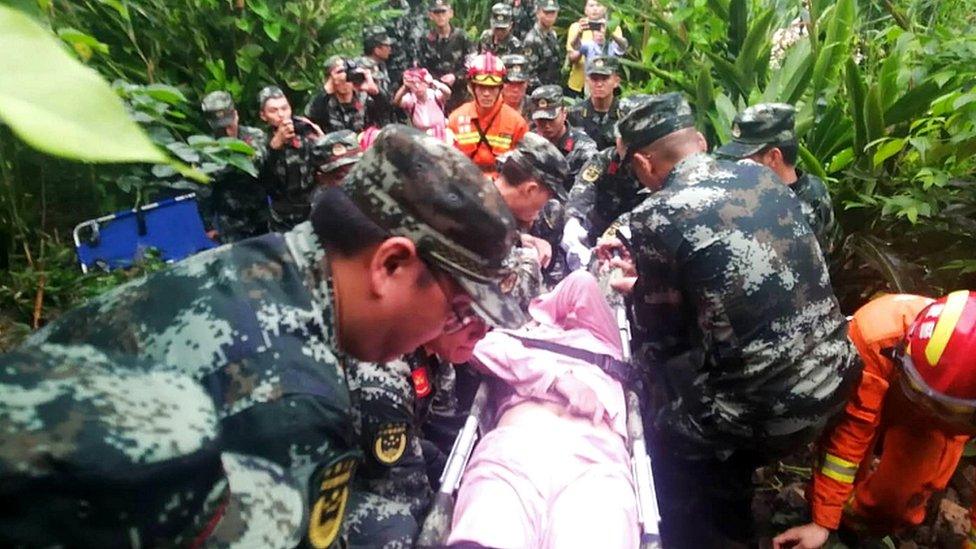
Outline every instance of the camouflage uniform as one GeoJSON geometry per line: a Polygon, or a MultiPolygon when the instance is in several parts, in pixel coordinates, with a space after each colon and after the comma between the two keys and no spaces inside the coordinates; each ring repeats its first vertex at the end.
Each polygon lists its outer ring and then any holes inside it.
{"type": "MultiPolygon", "coordinates": [[[[518,83],[526,83],[526,92],[529,79],[527,60],[524,56],[516,54],[504,55],[501,59],[506,69],[506,73],[503,79],[503,84],[518,83]]],[[[511,105],[513,109],[518,111],[520,115],[528,121],[531,117],[531,103],[529,99],[528,92],[523,97],[521,104],[517,106],[511,105]]],[[[504,100],[504,87],[502,99],[504,100]]]]}
{"type": "MultiPolygon", "coordinates": [[[[590,98],[580,100],[577,104],[570,108],[569,119],[570,124],[583,130],[593,139],[601,150],[615,145],[615,125],[621,116],[618,99],[614,97],[610,106],[606,112],[596,111],[590,98]]],[[[595,74],[608,76],[616,73],[618,61],[614,57],[600,57],[588,59],[586,65],[586,76],[595,74]]]]}
{"type": "MultiPolygon", "coordinates": [[[[214,174],[210,200],[212,204],[213,216],[212,226],[217,230],[221,242],[228,243],[263,234],[269,230],[270,213],[266,193],[257,178],[232,166],[228,166],[223,170],[214,174]]],[[[236,115],[236,109],[230,94],[224,91],[214,91],[202,100],[202,109],[212,130],[218,138],[227,136],[227,129],[233,122],[236,115]]],[[[267,138],[262,130],[248,126],[238,126],[236,138],[248,144],[254,150],[253,163],[260,171],[266,154],[267,138]]]]}
{"type": "MultiPolygon", "coordinates": [[[[569,166],[568,176],[564,184],[567,191],[571,189],[576,178],[586,161],[598,152],[596,144],[585,132],[566,123],[565,131],[554,144],[563,154],[569,166]]],[[[530,97],[532,107],[531,120],[552,120],[558,117],[561,109],[565,109],[562,87],[556,85],[545,85],[534,90],[530,97]]]]}
{"type": "Polygon", "coordinates": [[[356,134],[349,130],[328,133],[315,142],[312,150],[311,161],[315,171],[316,187],[312,194],[312,204],[316,202],[317,197],[327,188],[339,185],[351,168],[362,156],[362,151],[356,134]]]}
{"type": "MultiPolygon", "coordinates": [[[[586,232],[586,246],[592,246],[611,226],[621,216],[630,211],[642,201],[646,192],[617,154],[615,148],[611,147],[602,150],[591,156],[579,170],[569,194],[567,205],[567,217],[576,219],[586,232]]],[[[644,94],[637,94],[621,98],[618,110],[622,117],[639,105],[649,100],[651,96],[644,94]]]]}
{"type": "Polygon", "coordinates": [[[108,355],[92,347],[46,344],[15,351],[0,358],[0,419],[3,425],[0,455],[0,480],[5,500],[17,503],[0,508],[0,542],[5,546],[145,547],[166,546],[189,546],[195,541],[209,547],[248,546],[291,548],[301,540],[305,493],[277,464],[257,457],[226,451],[214,402],[194,379],[176,372],[156,371],[153,362],[125,355],[108,355]]]}
{"type": "MultiPolygon", "coordinates": [[[[737,114],[733,122],[731,141],[715,151],[718,156],[736,159],[745,159],[770,147],[791,145],[798,147],[795,131],[795,107],[781,103],[765,103],[752,106],[737,114]]],[[[823,181],[815,176],[805,173],[798,173],[798,179],[788,186],[800,200],[805,218],[815,234],[825,256],[830,254],[840,237],[840,230],[836,222],[829,193],[823,181]]]]}
{"type": "Polygon", "coordinates": [[[261,170],[260,177],[271,203],[271,229],[278,231],[287,230],[308,218],[311,193],[314,187],[314,179],[311,164],[311,152],[317,133],[309,124],[296,125],[296,137],[292,143],[287,143],[280,149],[267,148],[267,160],[261,170]]]}
{"type": "MultiPolygon", "coordinates": [[[[558,38],[554,29],[544,30],[536,22],[524,36],[522,41],[524,55],[529,60],[529,72],[532,76],[529,83],[530,91],[542,85],[558,85],[562,82],[561,70],[566,58],[565,46],[558,38]]],[[[555,0],[544,0],[539,7],[546,11],[556,11],[560,8],[555,0]]]]}
{"type": "Polygon", "coordinates": [[[479,38],[478,47],[479,53],[483,53],[490,52],[500,57],[505,55],[522,53],[522,43],[516,36],[513,29],[512,11],[511,6],[500,2],[493,5],[492,9],[491,24],[491,28],[483,31],[479,38]],[[498,29],[500,28],[509,28],[509,33],[501,43],[496,43],[493,38],[493,29],[498,29]]]}
{"type": "MultiPolygon", "coordinates": [[[[449,73],[454,75],[455,81],[451,87],[452,93],[450,98],[445,106],[445,113],[449,113],[467,100],[467,88],[465,60],[467,56],[474,53],[474,46],[461,29],[451,28],[450,34],[445,38],[440,37],[434,28],[419,42],[419,65],[427,69],[435,79],[439,79],[444,75],[449,73]]],[[[429,6],[429,12],[445,11],[450,8],[450,2],[446,0],[433,0],[429,6]]]]}
{"type": "Polygon", "coordinates": [[[535,22],[536,0],[503,0],[503,2],[511,8],[513,24],[512,34],[518,37],[524,37],[526,33],[530,30],[535,22]]]}
{"type": "MultiPolygon", "coordinates": [[[[306,490],[312,508],[307,541],[318,548],[331,544],[339,530],[348,482],[358,457],[344,367],[348,362],[337,344],[329,261],[312,226],[329,223],[313,213],[312,222],[302,223],[286,234],[273,233],[199,254],[168,268],[105,293],[34,334],[27,343],[88,343],[99,349],[118,351],[152,360],[156,371],[185,374],[200,382],[215,400],[227,450],[257,455],[286,467],[306,490]]],[[[504,264],[516,239],[515,222],[499,194],[478,169],[454,149],[411,128],[394,125],[382,131],[345,180],[343,192],[369,220],[388,233],[412,239],[427,261],[453,278],[473,298],[483,317],[500,326],[517,327],[525,318],[509,288],[500,284],[510,276],[504,264]]]]}
{"type": "Polygon", "coordinates": [[[428,417],[435,397],[440,391],[437,381],[441,376],[441,370],[453,368],[419,350],[401,359],[384,365],[357,363],[349,369],[349,384],[357,404],[360,444],[367,458],[354,483],[348,509],[347,536],[350,547],[411,547],[430,504],[432,489],[428,475],[427,461],[421,443],[423,437],[422,428],[428,417]]]}
{"type": "Polygon", "coordinates": [[[395,44],[388,63],[390,81],[399,85],[404,71],[412,66],[419,57],[419,45],[423,39],[427,25],[427,16],[423,0],[390,0],[390,8],[404,10],[403,15],[390,20],[386,28],[388,36],[394,40],[395,44]]]}
{"type": "MultiPolygon", "coordinates": [[[[661,381],[665,402],[656,408],[654,469],[660,500],[675,504],[661,509],[672,530],[664,532],[674,546],[708,546],[711,525],[722,536],[744,543],[751,535],[751,471],[757,466],[812,441],[833,414],[842,409],[860,365],[846,336],[846,322],[832,289],[820,249],[801,214],[799,201],[770,171],[758,165],[721,161],[700,152],[680,161],[664,181],[662,187],[633,211],[630,222],[632,249],[639,278],[632,294],[636,352],[653,371],[651,378],[661,381]]],[[[664,136],[694,124],[691,110],[678,93],[662,95],[634,110],[618,124],[621,138],[628,149],[643,147],[664,136]]]]}

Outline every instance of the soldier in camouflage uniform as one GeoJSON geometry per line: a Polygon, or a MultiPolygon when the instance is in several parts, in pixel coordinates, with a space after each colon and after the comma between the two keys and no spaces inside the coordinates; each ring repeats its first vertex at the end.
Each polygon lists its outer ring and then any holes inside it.
{"type": "Polygon", "coordinates": [[[311,161],[314,167],[316,188],[312,196],[312,204],[316,201],[317,197],[324,189],[338,187],[347,174],[351,171],[352,167],[362,156],[362,151],[356,134],[349,130],[342,130],[335,132],[331,132],[315,142],[312,150],[311,161]]]}
{"type": "Polygon", "coordinates": [[[401,16],[391,19],[387,24],[386,30],[388,35],[395,43],[388,65],[390,81],[394,83],[400,82],[404,71],[413,66],[420,56],[419,47],[424,37],[426,27],[425,0],[390,0],[389,4],[390,8],[401,10],[405,13],[401,16]]]}
{"type": "Polygon", "coordinates": [[[291,548],[301,541],[305,493],[280,466],[262,458],[226,450],[215,402],[195,380],[180,373],[156,371],[154,363],[131,356],[106,354],[91,347],[47,344],[15,351],[0,358],[0,418],[4,427],[0,455],[0,488],[6,504],[0,507],[0,543],[7,547],[144,547],[179,546],[291,548]]]}
{"type": "Polygon", "coordinates": [[[846,336],[846,321],[833,292],[820,249],[801,212],[799,201],[768,169],[753,163],[734,163],[707,156],[705,138],[694,129],[691,109],[678,93],[655,96],[622,119],[618,126],[620,143],[639,182],[653,192],[630,216],[631,246],[637,277],[632,293],[635,353],[649,368],[664,401],[654,407],[651,448],[665,544],[677,547],[708,547],[751,542],[751,475],[756,467],[809,443],[845,403],[852,384],[860,375],[860,364],[846,336]]]}
{"type": "Polygon", "coordinates": [[[565,157],[569,167],[568,176],[563,186],[569,191],[586,161],[598,152],[596,144],[586,133],[568,123],[568,114],[561,86],[555,85],[545,85],[534,90],[531,95],[532,110],[531,119],[536,127],[535,131],[553,143],[565,157]]]}
{"type": "Polygon", "coordinates": [[[269,127],[272,134],[266,149],[266,158],[258,176],[271,202],[271,230],[281,231],[290,229],[308,218],[310,203],[310,196],[314,186],[314,181],[310,158],[311,150],[315,141],[322,136],[321,129],[304,117],[293,117],[290,104],[281,89],[275,86],[267,86],[260,91],[258,97],[260,117],[269,127]]]}
{"type": "Polygon", "coordinates": [[[836,222],[829,193],[823,181],[814,175],[797,170],[796,165],[798,146],[795,130],[795,107],[780,103],[765,103],[749,107],[735,117],[732,129],[732,141],[714,151],[716,155],[737,160],[748,159],[767,166],[791,189],[800,200],[807,221],[815,234],[825,256],[831,253],[839,237],[840,230],[836,222]]]}
{"type": "Polygon", "coordinates": [[[382,127],[389,123],[400,122],[405,122],[406,118],[400,117],[401,111],[394,109],[390,101],[395,88],[390,78],[388,64],[395,42],[382,26],[369,26],[364,31],[364,56],[356,60],[359,65],[369,70],[371,77],[379,92],[371,98],[377,104],[369,122],[378,127],[382,127]]]}
{"type": "Polygon", "coordinates": [[[524,37],[532,27],[535,21],[536,4],[536,0],[502,0],[502,2],[509,6],[512,11],[513,26],[512,33],[517,37],[524,37]]]}
{"type": "MultiPolygon", "coordinates": [[[[266,193],[257,178],[232,166],[227,166],[224,170],[214,175],[213,188],[211,197],[214,213],[213,225],[221,242],[228,243],[259,235],[268,231],[270,215],[266,193]]],[[[215,91],[204,97],[201,106],[204,115],[216,138],[231,137],[245,142],[254,150],[253,163],[260,171],[266,153],[267,139],[263,131],[257,128],[240,125],[238,112],[229,93],[225,91],[215,91]]]]}
{"type": "MultiPolygon", "coordinates": [[[[590,249],[604,233],[615,228],[615,221],[638,205],[645,197],[646,192],[631,172],[628,164],[624,164],[615,146],[602,150],[588,159],[578,173],[569,194],[566,210],[566,224],[564,229],[562,246],[567,252],[567,261],[572,269],[588,266],[591,254],[590,249]]],[[[649,100],[652,96],[645,94],[637,94],[621,98],[618,111],[624,116],[639,105],[649,100]]]]}
{"type": "Polygon", "coordinates": [[[619,77],[617,73],[618,63],[616,57],[594,56],[587,59],[585,66],[586,85],[590,94],[588,98],[581,100],[570,109],[569,118],[570,123],[586,132],[596,143],[601,150],[615,145],[614,126],[620,117],[618,100],[613,92],[619,85],[619,77]]]}
{"type": "Polygon", "coordinates": [[[450,114],[455,108],[468,100],[465,61],[468,55],[474,53],[474,48],[462,29],[453,28],[450,23],[453,16],[453,10],[449,0],[432,0],[429,4],[429,15],[433,28],[419,43],[419,64],[430,72],[432,76],[451,87],[451,96],[445,106],[445,113],[450,114]]]}
{"type": "Polygon", "coordinates": [[[502,97],[503,101],[528,120],[530,112],[527,96],[527,89],[529,76],[526,58],[521,55],[514,54],[503,56],[501,59],[506,68],[506,73],[503,78],[502,97]]]}
{"type": "Polygon", "coordinates": [[[529,72],[532,76],[529,82],[529,89],[533,90],[542,85],[559,85],[561,80],[561,71],[565,58],[565,46],[559,40],[553,27],[558,15],[559,6],[557,0],[543,0],[539,3],[536,15],[537,21],[523,37],[523,50],[529,64],[529,72]]]}
{"type": "Polygon", "coordinates": [[[478,44],[479,53],[490,52],[500,57],[505,55],[522,53],[522,43],[513,33],[512,7],[500,2],[492,5],[491,22],[491,28],[484,30],[480,36],[478,44]]]}
{"type": "Polygon", "coordinates": [[[499,326],[519,326],[525,317],[509,287],[499,284],[511,274],[504,264],[517,237],[515,222],[500,196],[474,165],[454,149],[405,126],[393,125],[382,131],[339,188],[328,189],[316,202],[310,220],[283,234],[273,233],[202,253],[144,278],[113,289],[50,324],[27,340],[31,347],[46,342],[80,344],[150,359],[156,370],[183,373],[201,382],[217,405],[226,449],[267,458],[289,470],[306,492],[311,509],[306,540],[313,547],[327,547],[337,538],[349,480],[357,455],[345,370],[351,359],[381,362],[397,357],[438,336],[452,320],[474,306],[485,319],[499,326]]]}
{"type": "Polygon", "coordinates": [[[349,369],[350,390],[358,399],[359,437],[366,459],[355,480],[348,509],[347,538],[350,547],[379,548],[411,547],[429,506],[432,493],[432,482],[436,482],[445,459],[433,445],[423,440],[423,430],[437,400],[449,400],[453,395],[453,387],[442,385],[453,364],[469,361],[475,343],[486,334],[486,323],[470,308],[463,316],[446,327],[443,335],[402,359],[383,365],[358,363],[349,369]]]}

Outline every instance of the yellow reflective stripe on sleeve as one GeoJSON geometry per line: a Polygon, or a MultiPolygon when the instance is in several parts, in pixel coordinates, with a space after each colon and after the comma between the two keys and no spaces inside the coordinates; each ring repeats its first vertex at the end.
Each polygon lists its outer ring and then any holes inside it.
{"type": "Polygon", "coordinates": [[[480,139],[479,133],[475,132],[469,132],[465,133],[460,133],[455,136],[456,141],[461,144],[471,144],[478,143],[480,139]]]}
{"type": "Polygon", "coordinates": [[[853,484],[855,476],[857,472],[857,464],[830,454],[825,454],[823,463],[821,469],[823,475],[843,483],[849,484],[853,484]]]}
{"type": "Polygon", "coordinates": [[[487,140],[490,145],[494,147],[506,148],[510,147],[512,143],[512,139],[509,137],[503,137],[492,135],[488,135],[487,140]]]}
{"type": "Polygon", "coordinates": [[[969,290],[961,290],[949,294],[944,308],[935,327],[931,337],[925,349],[925,355],[930,366],[936,367],[962,314],[968,299],[969,290]]]}

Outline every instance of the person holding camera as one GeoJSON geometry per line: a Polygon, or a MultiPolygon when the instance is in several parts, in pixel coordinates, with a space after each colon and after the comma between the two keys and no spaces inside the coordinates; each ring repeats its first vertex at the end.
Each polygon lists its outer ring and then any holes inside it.
{"type": "Polygon", "coordinates": [[[266,160],[260,171],[259,178],[270,198],[271,208],[271,227],[274,232],[288,230],[307,219],[310,211],[310,195],[315,186],[311,160],[311,151],[315,141],[324,135],[319,125],[303,117],[293,117],[291,105],[281,89],[276,86],[267,86],[260,91],[258,97],[261,118],[270,128],[271,137],[268,143],[266,160]]]}
{"type": "Polygon", "coordinates": [[[425,68],[413,68],[404,72],[403,83],[396,93],[393,99],[393,104],[404,110],[409,116],[411,125],[416,128],[442,141],[451,142],[446,129],[447,120],[444,111],[444,105],[451,95],[451,89],[447,84],[435,79],[425,68]]]}
{"type": "Polygon", "coordinates": [[[610,54],[614,56],[619,56],[623,54],[628,46],[628,42],[624,36],[619,26],[613,29],[609,36],[609,44],[606,36],[607,28],[607,8],[598,0],[587,0],[584,7],[584,17],[578,21],[571,24],[567,32],[567,59],[570,65],[570,73],[567,85],[571,93],[578,97],[582,95],[584,87],[584,66],[587,59],[594,55],[588,51],[596,49],[604,55],[610,54]],[[601,40],[604,48],[613,49],[613,53],[605,52],[598,46],[595,48],[589,44],[597,44],[597,39],[601,40]]]}
{"type": "Polygon", "coordinates": [[[325,67],[327,76],[322,91],[313,98],[306,108],[306,115],[327,133],[347,129],[358,133],[373,123],[382,122],[381,110],[382,96],[370,70],[354,60],[332,55],[326,62],[325,67]]]}

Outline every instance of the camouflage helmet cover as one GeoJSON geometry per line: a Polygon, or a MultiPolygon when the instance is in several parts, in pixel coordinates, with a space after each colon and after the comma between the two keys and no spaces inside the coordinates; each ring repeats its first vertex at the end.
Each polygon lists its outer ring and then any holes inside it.
{"type": "Polygon", "coordinates": [[[634,107],[632,111],[618,121],[617,126],[617,131],[624,145],[631,150],[638,149],[676,131],[694,126],[694,118],[690,106],[680,93],[672,92],[665,94],[654,95],[634,107]]]}
{"type": "Polygon", "coordinates": [[[553,192],[559,200],[564,201],[569,197],[564,186],[569,174],[569,168],[564,156],[552,143],[540,135],[533,132],[528,132],[513,151],[500,156],[498,160],[500,167],[508,162],[515,162],[532,173],[535,178],[553,192]]]}
{"type": "Polygon", "coordinates": [[[748,107],[734,118],[731,131],[732,139],[726,144],[715,151],[717,155],[738,159],[753,155],[770,145],[786,144],[795,141],[795,108],[791,105],[783,103],[763,103],[748,107]]]}

